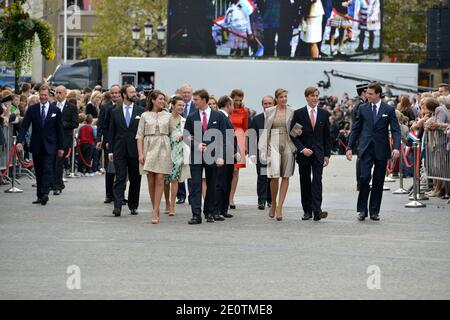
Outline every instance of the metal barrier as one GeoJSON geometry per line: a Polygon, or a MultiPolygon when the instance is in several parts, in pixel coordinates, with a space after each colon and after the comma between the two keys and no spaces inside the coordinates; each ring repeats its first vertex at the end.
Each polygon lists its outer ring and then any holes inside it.
{"type": "Polygon", "coordinates": [[[447,135],[445,131],[441,129],[436,129],[438,130],[428,131],[426,137],[426,142],[425,146],[426,150],[426,157],[425,161],[426,167],[426,174],[429,179],[433,179],[446,181],[450,181],[450,140],[447,135]]]}
{"type": "Polygon", "coordinates": [[[9,169],[12,165],[11,154],[11,148],[13,144],[13,127],[11,123],[8,127],[4,127],[0,128],[5,138],[5,145],[0,146],[0,174],[2,174],[4,179],[8,181],[10,181],[11,180],[9,176],[9,169]]]}

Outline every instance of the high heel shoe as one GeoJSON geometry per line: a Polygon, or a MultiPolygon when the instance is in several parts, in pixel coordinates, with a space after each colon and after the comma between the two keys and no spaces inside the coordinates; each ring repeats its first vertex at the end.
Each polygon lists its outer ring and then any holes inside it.
{"type": "Polygon", "coordinates": [[[154,224],[158,224],[159,222],[159,211],[158,214],[154,215],[152,212],[152,216],[151,223],[154,224]]]}
{"type": "Polygon", "coordinates": [[[276,220],[278,221],[282,221],[283,217],[282,218],[282,213],[281,209],[277,208],[276,211],[276,220]],[[278,210],[280,213],[280,215],[278,215],[278,210]]]}
{"type": "Polygon", "coordinates": [[[275,218],[276,212],[276,205],[274,202],[270,208],[269,213],[269,217],[271,218],[275,218]]]}

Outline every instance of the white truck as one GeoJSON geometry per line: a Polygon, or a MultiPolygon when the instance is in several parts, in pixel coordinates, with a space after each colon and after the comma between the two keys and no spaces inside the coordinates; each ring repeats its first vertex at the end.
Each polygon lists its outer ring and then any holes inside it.
{"type": "Polygon", "coordinates": [[[249,107],[258,111],[262,110],[261,99],[267,95],[273,95],[277,88],[286,88],[289,92],[289,104],[295,108],[305,106],[304,91],[307,86],[320,86],[321,95],[334,95],[340,97],[346,91],[351,97],[356,95],[355,85],[359,82],[354,79],[380,80],[386,83],[394,84],[393,91],[395,95],[401,91],[416,90],[418,82],[418,64],[366,62],[307,61],[281,60],[222,59],[212,58],[144,58],[110,57],[108,61],[108,85],[131,83],[140,88],[157,88],[171,96],[183,83],[190,83],[194,89],[205,88],[212,95],[216,97],[229,94],[234,89],[238,88],[243,90],[245,94],[244,103],[249,107]]]}

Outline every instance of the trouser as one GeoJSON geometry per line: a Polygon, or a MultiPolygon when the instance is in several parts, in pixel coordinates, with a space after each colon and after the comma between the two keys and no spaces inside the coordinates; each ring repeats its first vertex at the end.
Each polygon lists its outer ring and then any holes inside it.
{"type": "Polygon", "coordinates": [[[115,156],[114,160],[115,172],[115,181],[113,186],[114,200],[114,207],[117,209],[121,209],[124,198],[124,194],[126,187],[127,175],[130,183],[129,185],[128,196],[128,206],[130,210],[138,209],[139,204],[139,200],[141,180],[141,176],[139,170],[139,163],[137,158],[123,157],[125,158],[116,158],[115,156]]]}
{"type": "Polygon", "coordinates": [[[230,164],[228,165],[224,165],[217,168],[216,186],[215,199],[215,214],[224,214],[228,213],[230,192],[231,192],[231,185],[233,177],[234,168],[234,164],[230,164]]]}
{"type": "Polygon", "coordinates": [[[38,198],[42,198],[42,196],[50,194],[49,193],[50,188],[53,184],[54,180],[54,168],[55,154],[48,154],[44,151],[39,153],[33,153],[33,160],[36,178],[37,186],[36,193],[38,198]]]}
{"type": "Polygon", "coordinates": [[[309,157],[303,157],[299,163],[300,182],[301,188],[301,200],[304,213],[312,214],[313,212],[317,213],[321,212],[322,196],[322,182],[323,164],[314,156],[309,157]],[[312,174],[312,181],[311,178],[311,172],[312,174]]]}

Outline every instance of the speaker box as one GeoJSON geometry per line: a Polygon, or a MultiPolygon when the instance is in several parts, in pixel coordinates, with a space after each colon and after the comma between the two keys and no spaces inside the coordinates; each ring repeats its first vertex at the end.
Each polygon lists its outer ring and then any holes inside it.
{"type": "Polygon", "coordinates": [[[427,15],[427,65],[431,67],[440,68],[446,68],[450,67],[450,8],[438,7],[440,8],[432,8],[428,10],[427,15]]]}

